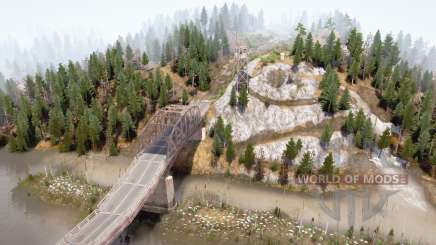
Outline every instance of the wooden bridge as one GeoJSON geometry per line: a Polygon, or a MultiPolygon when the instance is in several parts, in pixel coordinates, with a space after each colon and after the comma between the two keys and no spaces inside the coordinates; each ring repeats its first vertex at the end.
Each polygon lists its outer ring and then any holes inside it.
{"type": "Polygon", "coordinates": [[[171,176],[167,175],[181,148],[202,128],[202,112],[199,105],[170,105],[158,111],[145,126],[132,148],[132,153],[136,156],[124,174],[113,187],[93,212],[64,236],[57,244],[109,244],[117,238],[121,233],[134,219],[141,209],[158,212],[162,210],[171,209],[174,205],[174,189],[171,176]]]}

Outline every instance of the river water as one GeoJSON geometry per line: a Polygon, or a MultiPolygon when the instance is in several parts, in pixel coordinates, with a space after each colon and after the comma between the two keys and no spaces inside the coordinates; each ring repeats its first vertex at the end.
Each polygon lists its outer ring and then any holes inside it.
{"type": "MultiPolygon", "coordinates": [[[[309,222],[313,219],[315,223],[332,231],[348,229],[350,217],[354,217],[354,226],[357,231],[361,226],[373,229],[378,226],[382,232],[386,233],[393,227],[397,238],[407,237],[420,244],[436,244],[436,209],[425,200],[422,189],[411,175],[408,186],[397,187],[398,192],[389,197],[382,211],[377,213],[367,221],[362,222],[362,201],[368,194],[363,191],[352,192],[353,202],[346,196],[339,200],[340,212],[340,220],[338,221],[329,216],[321,207],[321,200],[325,200],[327,206],[332,207],[334,198],[330,197],[323,198],[309,194],[289,193],[256,184],[237,181],[216,177],[200,177],[191,176],[183,178],[176,178],[176,197],[179,201],[194,195],[203,195],[206,200],[211,193],[226,203],[245,209],[269,210],[279,206],[284,212],[305,222],[309,222]],[[350,212],[350,207],[354,207],[355,213],[350,212]]],[[[36,197],[30,196],[23,190],[15,188],[20,178],[24,178],[30,173],[49,171],[60,167],[79,174],[83,174],[89,179],[101,184],[108,185],[112,184],[129,164],[129,159],[125,157],[107,158],[100,155],[91,155],[86,157],[86,162],[83,158],[77,158],[74,153],[70,154],[59,154],[52,150],[42,151],[34,151],[22,154],[8,153],[6,149],[0,149],[0,244],[53,244],[75,225],[81,218],[79,213],[72,208],[49,205],[40,201],[36,197]]],[[[165,238],[154,225],[158,219],[149,215],[141,214],[141,221],[129,228],[134,232],[130,244],[165,244],[165,238]]],[[[376,202],[385,188],[373,187],[369,191],[372,202],[376,202]]],[[[181,236],[177,244],[190,244],[181,236]]]]}

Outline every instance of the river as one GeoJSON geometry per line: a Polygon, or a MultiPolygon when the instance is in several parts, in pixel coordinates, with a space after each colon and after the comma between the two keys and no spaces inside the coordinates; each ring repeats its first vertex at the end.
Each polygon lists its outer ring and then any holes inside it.
{"type": "MultiPolygon", "coordinates": [[[[348,229],[350,213],[349,207],[354,206],[356,211],[354,224],[356,231],[362,226],[372,230],[379,225],[380,231],[387,233],[392,227],[398,239],[402,239],[402,234],[416,243],[427,244],[436,244],[436,209],[425,200],[422,189],[413,176],[409,176],[409,185],[397,187],[398,192],[391,196],[382,210],[365,222],[362,222],[362,202],[365,192],[352,192],[355,197],[354,204],[350,205],[349,199],[345,198],[339,199],[341,218],[338,222],[326,214],[320,205],[320,197],[308,194],[293,193],[285,192],[258,184],[254,184],[218,177],[209,177],[189,176],[182,178],[176,178],[176,197],[179,201],[194,195],[202,195],[206,197],[212,193],[229,204],[245,209],[269,210],[277,206],[289,215],[300,218],[304,223],[313,219],[315,223],[327,228],[332,231],[348,229]]],[[[111,185],[129,164],[129,158],[121,156],[113,158],[107,158],[100,154],[91,154],[85,157],[78,158],[75,153],[59,154],[53,150],[39,151],[35,150],[27,153],[17,154],[8,153],[6,149],[0,149],[0,244],[52,244],[60,238],[81,219],[79,212],[71,208],[49,205],[40,201],[36,197],[30,196],[23,190],[15,188],[20,178],[24,178],[30,173],[49,171],[58,168],[66,169],[77,174],[83,174],[90,180],[105,185],[111,185]]],[[[132,244],[165,244],[165,238],[155,226],[156,219],[142,213],[140,222],[129,229],[133,231],[132,244]]],[[[377,200],[379,195],[385,188],[373,187],[369,189],[372,199],[377,200]]],[[[327,206],[332,206],[332,198],[326,198],[327,206]]],[[[179,244],[183,244],[182,236],[179,244]]]]}

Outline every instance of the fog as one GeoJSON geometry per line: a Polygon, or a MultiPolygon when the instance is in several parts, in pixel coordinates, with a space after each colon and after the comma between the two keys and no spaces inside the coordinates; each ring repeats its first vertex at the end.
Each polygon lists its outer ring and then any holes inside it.
{"type": "MultiPolygon", "coordinates": [[[[132,36],[141,31],[146,34],[149,26],[155,26],[154,31],[161,35],[165,33],[164,25],[171,25],[185,17],[182,13],[196,14],[203,5],[211,12],[214,5],[222,6],[226,1],[199,0],[182,0],[178,1],[168,0],[153,1],[145,0],[126,0],[122,1],[108,0],[77,0],[73,1],[57,0],[18,0],[12,1],[0,0],[0,72],[7,76],[20,77],[29,72],[34,72],[69,59],[75,60],[82,59],[93,50],[103,50],[109,44],[114,42],[119,36],[127,37],[130,32],[132,36]],[[179,11],[178,18],[174,18],[175,11],[179,11]],[[190,12],[179,12],[188,8],[190,12]]],[[[389,1],[372,0],[360,1],[335,0],[325,1],[306,0],[302,1],[288,0],[242,0],[239,4],[245,3],[252,14],[256,14],[259,10],[263,9],[267,26],[274,27],[286,32],[292,30],[291,23],[301,20],[302,14],[309,25],[319,17],[332,14],[337,10],[347,14],[360,23],[361,30],[366,34],[373,33],[379,28],[383,34],[392,33],[395,38],[399,32],[403,30],[403,37],[410,33],[410,47],[419,46],[422,56],[416,63],[421,65],[432,45],[436,43],[436,32],[432,30],[431,18],[436,10],[436,2],[420,0],[410,1],[405,0],[389,1]]],[[[408,59],[414,59],[413,55],[408,54],[408,59]]]]}

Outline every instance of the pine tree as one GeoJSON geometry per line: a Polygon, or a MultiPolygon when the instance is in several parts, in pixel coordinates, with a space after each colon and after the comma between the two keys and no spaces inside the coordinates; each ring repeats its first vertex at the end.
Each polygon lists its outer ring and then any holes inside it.
{"type": "Polygon", "coordinates": [[[292,138],[290,138],[288,142],[284,151],[283,152],[283,162],[288,165],[292,164],[295,159],[300,151],[302,146],[300,145],[302,144],[300,138],[296,143],[295,140],[292,138]]]}
{"type": "Polygon", "coordinates": [[[251,168],[255,163],[255,158],[254,149],[253,145],[249,143],[246,148],[244,154],[244,164],[247,169],[250,170],[251,168]]]}
{"type": "Polygon", "coordinates": [[[248,95],[247,88],[244,86],[242,86],[239,92],[239,96],[238,101],[239,104],[244,110],[248,104],[248,95]]]}
{"type": "Polygon", "coordinates": [[[88,136],[90,141],[92,145],[93,150],[95,150],[99,147],[101,135],[101,133],[103,129],[100,121],[93,110],[88,110],[90,111],[85,114],[87,114],[88,128],[88,136]]]}
{"type": "Polygon", "coordinates": [[[351,57],[354,59],[358,59],[363,51],[363,46],[362,48],[363,42],[363,40],[362,33],[358,32],[356,28],[353,28],[350,32],[348,36],[348,40],[346,45],[351,57]]]}
{"type": "Polygon", "coordinates": [[[229,103],[229,105],[233,107],[236,106],[237,102],[236,91],[237,90],[233,87],[231,91],[229,103]]]}
{"type": "Polygon", "coordinates": [[[54,144],[58,144],[59,140],[62,135],[62,133],[64,125],[64,116],[62,111],[59,105],[55,105],[55,107],[50,111],[49,115],[49,119],[48,126],[50,135],[51,143],[54,144]]]}
{"type": "Polygon", "coordinates": [[[319,172],[319,174],[327,176],[332,176],[334,173],[335,168],[335,164],[333,158],[333,156],[331,152],[329,152],[329,153],[324,160],[324,161],[321,167],[318,172],[319,172]]]}
{"type": "Polygon", "coordinates": [[[368,67],[368,75],[374,75],[376,71],[377,71],[379,67],[381,62],[381,58],[382,44],[380,31],[377,31],[373,39],[370,50],[370,55],[368,67]]]}
{"type": "Polygon", "coordinates": [[[111,131],[112,132],[116,126],[118,121],[117,108],[115,104],[113,103],[111,103],[108,109],[107,120],[107,129],[111,131]]]}
{"type": "Polygon", "coordinates": [[[339,38],[337,39],[336,39],[334,48],[333,53],[334,61],[333,59],[333,64],[336,64],[334,65],[339,66],[341,63],[342,55],[341,46],[339,38]]]}
{"type": "Polygon", "coordinates": [[[336,112],[338,107],[337,102],[337,97],[339,89],[339,80],[335,71],[331,70],[331,71],[325,74],[326,78],[325,80],[321,82],[320,86],[322,91],[321,92],[319,99],[320,102],[322,107],[325,112],[334,113],[336,112]]]}
{"type": "Polygon", "coordinates": [[[353,121],[354,124],[353,129],[354,127],[354,132],[358,132],[357,131],[362,129],[364,125],[366,118],[366,117],[362,109],[359,109],[359,110],[356,115],[354,120],[353,121]]]}
{"type": "Polygon", "coordinates": [[[29,125],[26,113],[24,111],[20,110],[17,115],[16,124],[16,133],[15,142],[11,145],[15,145],[15,149],[13,151],[23,152],[27,150],[29,146],[30,141],[28,133],[29,129],[29,125]]]}
{"type": "Polygon", "coordinates": [[[226,154],[226,159],[229,164],[234,160],[235,156],[234,146],[232,141],[230,141],[227,143],[226,154]]]}
{"type": "Polygon", "coordinates": [[[312,62],[313,56],[313,40],[312,33],[309,33],[307,36],[305,44],[305,60],[309,62],[312,62]]]}
{"type": "Polygon", "coordinates": [[[142,117],[143,111],[143,101],[137,90],[136,90],[134,82],[130,81],[128,85],[127,84],[126,94],[128,97],[127,104],[127,108],[130,114],[133,116],[134,120],[138,120],[138,118],[142,117]]]}
{"type": "Polygon", "coordinates": [[[15,110],[14,105],[12,99],[9,95],[6,95],[2,97],[2,101],[4,113],[6,117],[7,121],[9,121],[14,120],[15,116],[15,110]]]}
{"type": "Polygon", "coordinates": [[[321,47],[321,45],[317,40],[316,42],[313,49],[313,53],[312,62],[315,63],[313,64],[318,66],[322,65],[324,59],[323,56],[323,51],[321,47]]]}
{"type": "Polygon", "coordinates": [[[362,129],[362,146],[366,148],[371,147],[371,145],[373,142],[373,136],[374,138],[372,124],[370,120],[371,119],[366,119],[362,129]]]}
{"type": "Polygon", "coordinates": [[[202,91],[207,91],[209,88],[207,65],[206,63],[201,63],[199,67],[199,75],[198,73],[199,80],[199,89],[202,91]]]}
{"type": "Polygon", "coordinates": [[[301,161],[300,162],[299,166],[297,168],[296,172],[296,176],[312,175],[313,161],[312,156],[310,152],[305,152],[301,161]]]}
{"type": "Polygon", "coordinates": [[[68,152],[72,150],[74,143],[73,141],[74,137],[74,124],[72,112],[69,109],[66,114],[66,120],[64,136],[63,141],[59,149],[62,152],[68,152]]]}
{"type": "Polygon", "coordinates": [[[226,144],[231,141],[232,141],[232,127],[230,123],[226,125],[223,132],[224,140],[226,143],[226,144]]]}
{"type": "Polygon", "coordinates": [[[222,45],[223,55],[226,56],[230,54],[230,47],[227,35],[225,31],[223,31],[222,41],[222,45]]]}
{"type": "Polygon", "coordinates": [[[142,56],[142,57],[141,61],[142,65],[147,65],[149,63],[149,59],[145,51],[144,53],[143,51],[142,56]]]}
{"type": "Polygon", "coordinates": [[[296,30],[298,33],[296,38],[295,39],[293,47],[293,56],[294,54],[293,61],[294,65],[296,66],[301,62],[304,57],[304,42],[303,38],[305,34],[305,29],[304,27],[300,22],[296,30]]]}
{"type": "Polygon", "coordinates": [[[384,75],[385,77],[384,71],[384,67],[382,66],[380,66],[377,71],[375,77],[374,81],[373,82],[373,86],[379,89],[383,92],[385,86],[384,81],[384,75]]]}
{"type": "Polygon", "coordinates": [[[135,136],[135,128],[131,117],[128,111],[124,111],[121,117],[121,121],[122,133],[123,138],[129,141],[130,140],[135,136]]]}
{"type": "Polygon", "coordinates": [[[189,104],[188,103],[189,97],[187,91],[185,90],[183,90],[181,100],[183,105],[189,104]]]}
{"type": "Polygon", "coordinates": [[[43,138],[43,121],[42,123],[44,110],[42,107],[40,102],[38,101],[36,101],[32,104],[31,109],[31,122],[35,129],[36,139],[38,140],[43,138]]]}
{"type": "Polygon", "coordinates": [[[77,144],[76,146],[76,150],[79,155],[81,155],[85,154],[88,149],[88,131],[87,120],[86,115],[82,115],[79,121],[76,132],[76,140],[77,144]]]}
{"type": "Polygon", "coordinates": [[[405,159],[406,160],[411,160],[413,157],[415,153],[415,146],[413,143],[412,139],[409,136],[405,141],[404,145],[400,153],[401,158],[405,159]]]}
{"type": "Polygon", "coordinates": [[[383,150],[383,149],[387,148],[390,144],[390,135],[391,137],[390,131],[389,129],[385,129],[383,133],[380,137],[377,143],[379,150],[380,148],[379,156],[379,158],[381,154],[383,150]]]}
{"type": "Polygon", "coordinates": [[[320,140],[321,145],[324,147],[328,146],[330,142],[333,132],[332,128],[331,128],[330,124],[327,124],[324,128],[321,135],[320,140]]]}
{"type": "Polygon", "coordinates": [[[350,96],[348,88],[346,88],[344,92],[339,101],[339,109],[342,110],[346,110],[350,109],[350,96]]]}
{"type": "Polygon", "coordinates": [[[323,62],[325,66],[330,65],[335,66],[335,47],[336,41],[335,43],[336,37],[334,31],[331,31],[327,39],[327,41],[323,48],[323,62]]]}
{"type": "Polygon", "coordinates": [[[117,156],[119,153],[117,146],[112,137],[110,137],[109,139],[108,137],[109,144],[108,142],[109,148],[109,155],[112,156],[117,156]]]}
{"type": "Polygon", "coordinates": [[[408,102],[406,106],[402,112],[402,117],[401,128],[402,132],[406,130],[410,130],[415,124],[415,118],[414,113],[413,102],[411,101],[408,102]]]}
{"type": "Polygon", "coordinates": [[[361,131],[360,129],[358,130],[357,131],[354,138],[354,142],[355,146],[362,149],[363,148],[362,137],[361,131]]]}
{"type": "Polygon", "coordinates": [[[388,83],[387,86],[387,88],[383,91],[382,102],[386,104],[385,105],[393,109],[395,107],[397,96],[396,94],[395,81],[391,79],[388,83]]]}
{"type": "Polygon", "coordinates": [[[34,100],[35,98],[35,84],[32,77],[28,75],[25,79],[25,87],[26,93],[29,99],[34,100]]]}
{"type": "Polygon", "coordinates": [[[354,28],[350,31],[347,44],[347,48],[349,51],[351,60],[351,64],[349,61],[349,69],[348,74],[351,79],[352,84],[357,80],[360,69],[361,57],[363,50],[363,46],[362,48],[363,42],[362,33],[358,32],[356,28],[354,28]]]}
{"type": "Polygon", "coordinates": [[[418,139],[416,147],[419,154],[419,156],[421,160],[424,159],[425,154],[428,149],[428,144],[430,140],[430,136],[431,138],[429,131],[424,129],[421,129],[418,139]]]}
{"type": "Polygon", "coordinates": [[[168,96],[167,92],[168,92],[165,84],[162,84],[160,89],[159,98],[159,105],[161,108],[166,106],[167,104],[168,106],[168,96]]]}
{"type": "Polygon", "coordinates": [[[356,80],[357,81],[360,70],[360,66],[361,66],[359,59],[353,59],[350,67],[348,71],[348,75],[351,79],[351,83],[354,84],[356,80]]]}
{"type": "Polygon", "coordinates": [[[166,74],[165,79],[165,84],[167,89],[170,90],[173,88],[173,84],[171,79],[169,75],[170,74],[166,74]]]}
{"type": "Polygon", "coordinates": [[[216,121],[213,128],[213,135],[217,134],[220,138],[220,139],[224,140],[225,138],[225,132],[224,134],[225,128],[223,118],[220,116],[219,116],[216,121]]]}
{"type": "Polygon", "coordinates": [[[354,133],[354,116],[352,112],[349,112],[349,113],[346,119],[342,128],[343,130],[346,134],[350,134],[354,133]]]}
{"type": "Polygon", "coordinates": [[[219,135],[218,134],[214,134],[213,141],[212,149],[212,153],[213,153],[215,157],[219,157],[223,152],[223,143],[219,135]]]}
{"type": "Polygon", "coordinates": [[[184,52],[180,52],[177,61],[177,72],[181,77],[185,76],[185,67],[186,65],[185,56],[184,52]]]}

